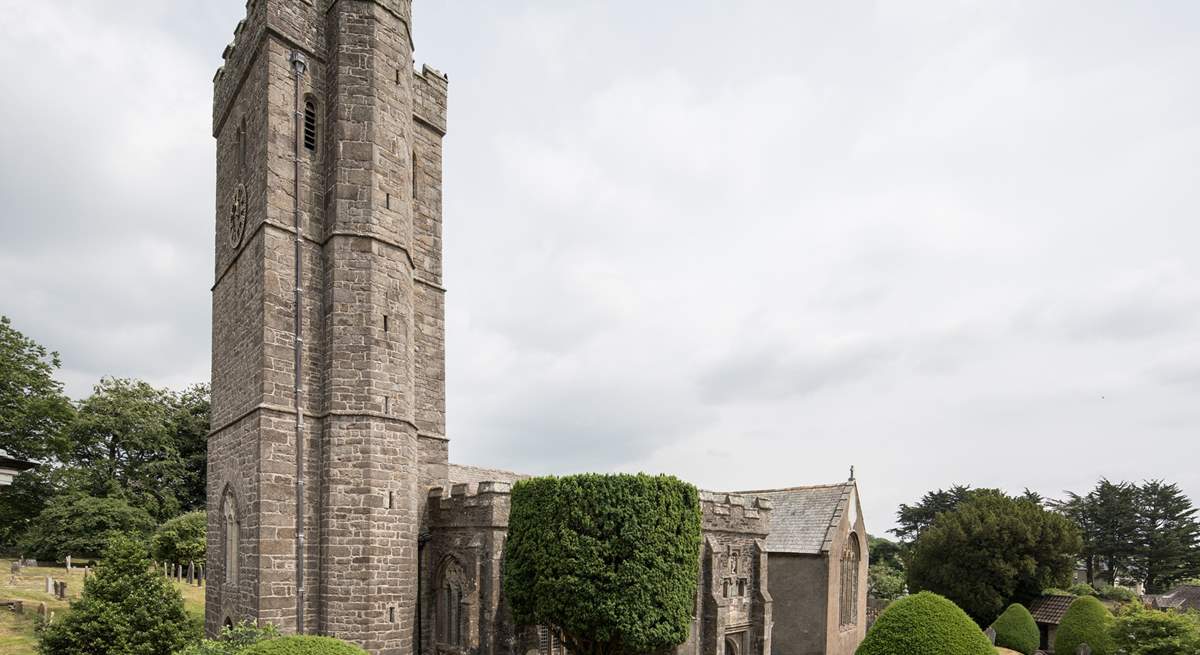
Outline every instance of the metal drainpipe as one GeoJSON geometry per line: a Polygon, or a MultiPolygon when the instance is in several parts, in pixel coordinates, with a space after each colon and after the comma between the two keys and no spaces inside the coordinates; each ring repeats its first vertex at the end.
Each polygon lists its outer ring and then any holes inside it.
{"type": "Polygon", "coordinates": [[[294,50],[289,57],[295,78],[294,97],[294,127],[293,152],[294,174],[293,200],[295,237],[294,248],[295,281],[294,300],[294,386],[293,390],[295,414],[296,506],[295,528],[296,536],[296,634],[305,634],[305,531],[304,508],[305,489],[304,474],[304,422],[302,402],[303,300],[302,246],[303,230],[300,206],[300,182],[301,166],[300,153],[302,133],[301,87],[307,63],[303,54],[294,50]]]}

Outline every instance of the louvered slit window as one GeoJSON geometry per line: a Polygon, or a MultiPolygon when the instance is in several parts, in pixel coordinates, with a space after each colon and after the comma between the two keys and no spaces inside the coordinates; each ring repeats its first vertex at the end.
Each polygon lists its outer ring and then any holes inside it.
{"type": "Polygon", "coordinates": [[[317,147],[317,116],[315,104],[311,101],[306,101],[304,111],[304,118],[303,137],[304,147],[311,152],[315,152],[317,147]]]}

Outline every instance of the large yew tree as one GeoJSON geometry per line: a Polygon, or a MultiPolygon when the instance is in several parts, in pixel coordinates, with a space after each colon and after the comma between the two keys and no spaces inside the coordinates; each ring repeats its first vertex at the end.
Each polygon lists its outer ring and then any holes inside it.
{"type": "Polygon", "coordinates": [[[548,477],[522,481],[514,485],[504,568],[504,588],[517,624],[553,626],[561,631],[568,649],[577,655],[632,655],[666,650],[687,640],[698,580],[701,537],[699,496],[695,487],[670,476],[588,474],[565,477],[548,477]]]}

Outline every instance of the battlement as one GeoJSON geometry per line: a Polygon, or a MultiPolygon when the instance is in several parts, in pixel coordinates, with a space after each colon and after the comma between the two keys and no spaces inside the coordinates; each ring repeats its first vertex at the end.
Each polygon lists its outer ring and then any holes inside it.
{"type": "Polygon", "coordinates": [[[426,124],[440,134],[444,135],[446,131],[448,87],[448,76],[441,72],[427,65],[423,65],[420,70],[414,70],[414,100],[413,109],[414,117],[426,124]]]}
{"type": "Polygon", "coordinates": [[[766,535],[769,531],[769,519],[773,505],[770,498],[701,491],[700,496],[702,515],[702,528],[706,531],[716,531],[735,532],[759,535],[766,535]]]}
{"type": "Polygon", "coordinates": [[[487,528],[506,529],[508,522],[511,499],[511,484],[503,481],[483,481],[475,485],[464,483],[451,485],[448,496],[444,487],[432,487],[427,494],[431,528],[487,528]]]}

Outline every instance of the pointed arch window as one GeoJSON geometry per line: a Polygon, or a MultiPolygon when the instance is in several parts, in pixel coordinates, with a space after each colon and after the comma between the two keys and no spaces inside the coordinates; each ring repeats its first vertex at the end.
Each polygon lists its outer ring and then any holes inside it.
{"type": "Polygon", "coordinates": [[[861,552],[857,533],[851,532],[842,553],[840,565],[840,625],[844,627],[857,625],[858,617],[859,575],[861,552]]]}
{"type": "Polygon", "coordinates": [[[460,565],[453,559],[444,564],[438,587],[437,626],[438,641],[444,645],[460,647],[465,645],[465,634],[462,608],[466,589],[466,578],[460,565]]]}
{"type": "Polygon", "coordinates": [[[232,492],[227,490],[223,499],[222,508],[224,579],[227,584],[237,584],[238,580],[239,568],[240,523],[236,499],[232,492]]]}
{"type": "Polygon", "coordinates": [[[315,102],[310,99],[306,99],[304,106],[303,125],[303,146],[310,152],[315,153],[317,148],[317,108],[315,102]]]}

